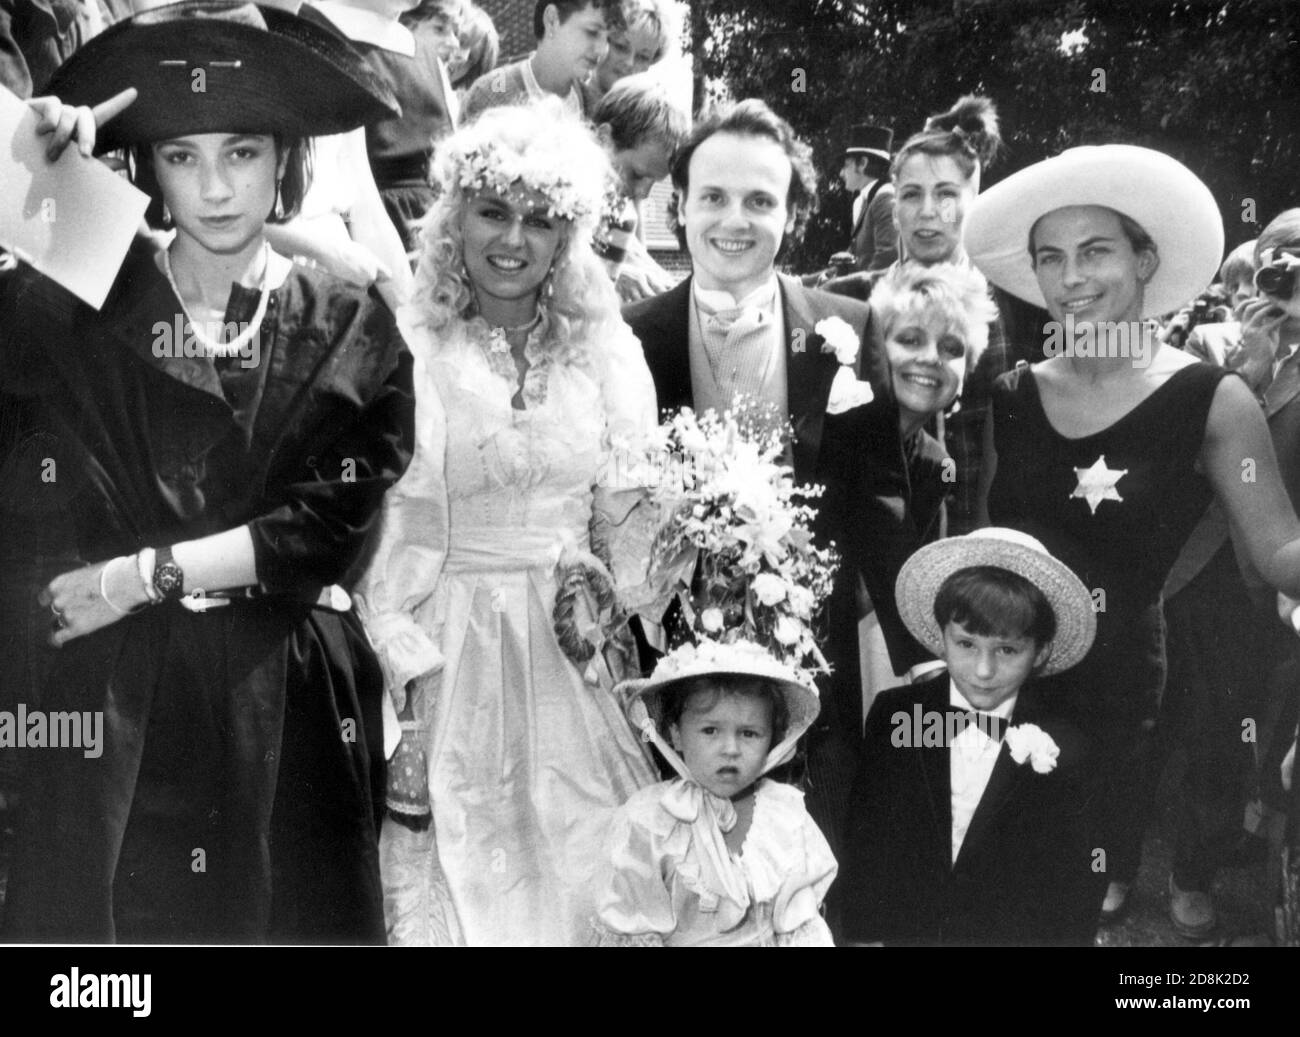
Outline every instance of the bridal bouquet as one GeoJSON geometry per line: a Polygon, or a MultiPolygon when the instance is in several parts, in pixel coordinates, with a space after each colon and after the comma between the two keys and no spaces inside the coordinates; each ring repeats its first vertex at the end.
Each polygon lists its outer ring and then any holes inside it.
{"type": "Polygon", "coordinates": [[[639,612],[646,618],[657,622],[672,602],[679,604],[681,620],[668,630],[668,648],[707,639],[726,644],[749,641],[766,647],[774,657],[800,671],[824,672],[828,669],[812,634],[813,618],[829,595],[837,560],[833,550],[814,548],[810,528],[816,510],[806,502],[820,496],[820,487],[794,485],[791,469],[782,461],[790,433],[787,423],[756,403],[744,403],[720,415],[711,411],[701,417],[686,407],[661,426],[653,460],[659,477],[649,492],[657,519],[639,612]]]}

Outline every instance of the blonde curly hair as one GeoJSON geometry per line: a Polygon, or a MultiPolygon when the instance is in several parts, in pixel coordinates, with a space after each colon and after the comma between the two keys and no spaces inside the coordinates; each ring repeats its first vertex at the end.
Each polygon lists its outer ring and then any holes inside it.
{"type": "Polygon", "coordinates": [[[550,290],[539,293],[539,303],[549,322],[544,348],[565,362],[584,364],[586,344],[601,341],[609,323],[620,322],[619,302],[607,272],[593,252],[591,240],[615,182],[608,158],[591,132],[554,97],[526,105],[494,107],[438,145],[431,178],[438,198],[419,226],[420,251],[411,303],[416,325],[437,333],[457,321],[478,320],[474,295],[463,260],[462,220],[469,200],[481,190],[538,191],[546,197],[563,232],[549,274],[550,290]]]}

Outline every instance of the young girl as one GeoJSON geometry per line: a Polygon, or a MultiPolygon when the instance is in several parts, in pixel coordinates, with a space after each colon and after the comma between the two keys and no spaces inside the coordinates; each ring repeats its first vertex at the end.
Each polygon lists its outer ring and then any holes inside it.
{"type": "Polygon", "coordinates": [[[796,743],[818,715],[817,692],[793,670],[750,641],[723,644],[702,640],[699,645],[684,645],[663,658],[650,679],[624,685],[631,697],[630,715],[645,737],[658,748],[680,777],[640,790],[616,813],[611,829],[605,874],[598,887],[596,929],[601,946],[833,946],[831,935],[818,909],[836,873],[836,862],[824,837],[805,809],[801,791],[762,776],[791,757],[796,743]]]}

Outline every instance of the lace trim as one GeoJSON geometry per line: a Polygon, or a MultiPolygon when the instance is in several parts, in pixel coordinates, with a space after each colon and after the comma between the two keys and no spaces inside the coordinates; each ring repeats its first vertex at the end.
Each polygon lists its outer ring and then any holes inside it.
{"type": "Polygon", "coordinates": [[[591,919],[589,937],[591,946],[608,947],[665,947],[663,937],[657,933],[624,934],[611,929],[596,919],[591,919]]]}
{"type": "Polygon", "coordinates": [[[490,327],[482,317],[471,318],[466,325],[466,332],[470,340],[477,343],[484,355],[492,372],[510,386],[512,395],[519,392],[529,410],[539,407],[547,401],[550,369],[556,362],[581,365],[586,362],[586,351],[561,342],[554,336],[552,321],[543,309],[536,324],[525,340],[524,357],[528,365],[521,388],[516,363],[502,329],[490,327]]]}

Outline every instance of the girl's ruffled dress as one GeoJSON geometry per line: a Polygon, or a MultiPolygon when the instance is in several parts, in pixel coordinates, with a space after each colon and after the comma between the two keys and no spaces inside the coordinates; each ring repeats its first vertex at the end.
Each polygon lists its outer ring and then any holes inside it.
{"type": "Polygon", "coordinates": [[[834,946],[819,909],[838,869],[827,841],[803,806],[803,794],[792,786],[762,778],[756,788],[752,825],[738,855],[726,848],[724,833],[736,822],[732,803],[708,793],[692,780],[678,778],[640,790],[616,813],[609,834],[606,872],[597,891],[596,941],[604,946],[834,946]]]}

